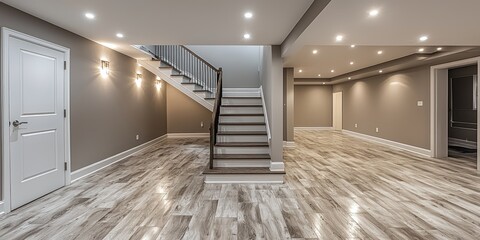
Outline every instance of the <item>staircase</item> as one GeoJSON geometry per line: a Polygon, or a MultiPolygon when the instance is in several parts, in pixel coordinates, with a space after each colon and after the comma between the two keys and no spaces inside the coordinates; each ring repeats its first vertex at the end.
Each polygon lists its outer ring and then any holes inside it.
{"type": "Polygon", "coordinates": [[[155,58],[144,61],[138,60],[143,67],[152,72],[196,101],[212,111],[212,119],[210,127],[210,150],[209,163],[203,172],[206,183],[283,183],[284,171],[270,171],[271,161],[268,134],[268,126],[265,115],[264,102],[258,88],[251,91],[230,89],[224,93],[222,68],[216,68],[184,46],[164,45],[166,46],[152,46],[140,48],[143,52],[148,52],[155,58]]]}

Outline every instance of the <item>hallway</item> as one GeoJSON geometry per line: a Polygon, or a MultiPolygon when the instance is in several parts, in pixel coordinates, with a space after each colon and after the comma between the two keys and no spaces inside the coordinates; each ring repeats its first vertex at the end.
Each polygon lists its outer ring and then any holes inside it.
{"type": "Polygon", "coordinates": [[[296,131],[296,147],[285,149],[286,176],[284,185],[255,184],[204,184],[201,173],[208,162],[208,139],[167,139],[133,156],[20,208],[0,218],[0,239],[222,239],[291,239],[295,238],[330,239],[478,239],[480,235],[480,177],[475,170],[475,162],[431,159],[367,142],[334,131],[296,131]]]}

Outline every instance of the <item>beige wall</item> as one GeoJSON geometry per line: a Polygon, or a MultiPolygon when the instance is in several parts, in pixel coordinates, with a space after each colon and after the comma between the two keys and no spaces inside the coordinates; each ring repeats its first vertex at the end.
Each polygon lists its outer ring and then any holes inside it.
{"type": "Polygon", "coordinates": [[[71,74],[70,78],[71,94],[71,167],[74,171],[109,157],[163,135],[167,132],[166,119],[166,93],[164,88],[158,93],[154,87],[154,76],[144,71],[144,81],[141,88],[137,88],[134,82],[136,71],[139,70],[134,59],[102,46],[94,42],[15,9],[0,2],[0,27],[6,27],[21,32],[70,48],[71,52],[71,74]],[[110,61],[111,73],[108,79],[102,79],[99,74],[100,58],[105,58],[110,61]],[[134,138],[138,133],[141,137],[138,141],[134,138]]]}
{"type": "Polygon", "coordinates": [[[175,88],[165,83],[167,90],[167,125],[168,133],[208,133],[212,116],[212,112],[196,102],[192,99],[175,88]],[[204,124],[203,129],[201,125],[202,120],[204,124]]]}
{"type": "Polygon", "coordinates": [[[332,127],[332,86],[328,85],[295,85],[294,89],[294,127],[332,127]]]}
{"type": "Polygon", "coordinates": [[[430,81],[429,66],[419,68],[409,69],[394,73],[381,75],[361,80],[343,83],[334,86],[333,92],[343,91],[343,128],[347,130],[353,131],[390,140],[426,149],[430,148],[429,137],[430,96],[429,81],[430,81]],[[417,107],[417,101],[423,101],[423,107],[417,107]],[[374,131],[378,126],[379,132],[374,131]],[[358,123],[357,129],[353,126],[358,123]]]}

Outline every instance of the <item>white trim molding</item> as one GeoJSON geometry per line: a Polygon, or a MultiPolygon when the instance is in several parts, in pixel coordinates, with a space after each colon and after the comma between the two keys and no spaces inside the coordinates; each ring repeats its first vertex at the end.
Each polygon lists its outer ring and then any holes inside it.
{"type": "Polygon", "coordinates": [[[4,206],[4,202],[2,201],[0,201],[0,216],[4,214],[5,214],[4,206]]]}
{"type": "Polygon", "coordinates": [[[334,128],[332,127],[294,127],[294,130],[334,130],[334,128]]]}
{"type": "Polygon", "coordinates": [[[348,134],[348,135],[366,140],[377,143],[381,144],[395,148],[404,150],[424,156],[429,157],[430,157],[431,151],[428,149],[426,149],[410,145],[397,142],[373,136],[355,132],[347,130],[342,130],[342,133],[348,134]]]}
{"type": "Polygon", "coordinates": [[[283,147],[289,148],[294,147],[295,147],[295,142],[293,141],[283,141],[283,147]]]}
{"type": "Polygon", "coordinates": [[[1,80],[1,114],[2,142],[1,146],[3,150],[2,155],[2,195],[3,201],[1,204],[3,212],[7,213],[11,211],[10,192],[11,192],[10,185],[11,181],[10,177],[10,136],[9,115],[10,111],[9,90],[9,60],[9,39],[12,37],[26,41],[52,49],[64,53],[64,60],[66,63],[66,68],[64,72],[64,108],[66,112],[66,117],[64,118],[65,156],[64,162],[65,160],[67,167],[64,177],[65,181],[65,186],[71,184],[71,173],[70,168],[71,164],[70,131],[70,49],[54,43],[32,36],[5,27],[1,27],[1,67],[2,71],[1,80]]]}
{"type": "Polygon", "coordinates": [[[270,171],[285,171],[285,169],[284,162],[275,162],[271,161],[270,164],[270,171]]]}
{"type": "Polygon", "coordinates": [[[120,153],[100,161],[75,171],[71,175],[72,183],[80,179],[96,172],[111,165],[123,160],[132,155],[143,150],[148,147],[154,144],[167,138],[166,134],[162,136],[142,144],[120,153]]]}
{"type": "Polygon", "coordinates": [[[268,142],[270,143],[271,137],[271,133],[269,123],[267,111],[265,101],[265,99],[262,86],[260,86],[259,91],[260,89],[260,94],[262,102],[263,110],[265,121],[267,133],[268,138],[268,142]]]}
{"type": "Polygon", "coordinates": [[[205,138],[210,136],[210,133],[169,133],[167,134],[168,138],[205,138]]]}

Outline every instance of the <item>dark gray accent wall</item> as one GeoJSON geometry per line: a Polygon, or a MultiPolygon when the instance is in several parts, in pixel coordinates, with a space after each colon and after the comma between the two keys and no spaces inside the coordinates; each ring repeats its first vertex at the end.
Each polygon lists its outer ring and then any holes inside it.
{"type": "Polygon", "coordinates": [[[195,101],[169,84],[165,84],[167,91],[167,127],[168,133],[208,133],[212,117],[212,112],[195,101]],[[203,127],[201,127],[201,122],[203,122],[203,127]]]}
{"type": "Polygon", "coordinates": [[[404,70],[397,72],[380,75],[356,81],[347,82],[333,86],[333,92],[343,92],[343,128],[347,130],[378,137],[426,149],[430,149],[430,66],[404,70]],[[417,101],[423,101],[423,106],[417,106],[417,101]],[[375,128],[380,128],[377,134],[375,128]]]}
{"type": "Polygon", "coordinates": [[[333,87],[330,85],[295,85],[294,90],[294,127],[332,127],[333,99],[333,92],[332,94],[333,87]]]}
{"type": "Polygon", "coordinates": [[[217,68],[222,67],[223,71],[223,86],[226,88],[258,88],[260,84],[259,68],[260,64],[260,54],[261,46],[213,46],[189,45],[188,48],[217,68]]]}
{"type": "Polygon", "coordinates": [[[0,27],[5,27],[70,48],[71,54],[70,70],[71,120],[71,169],[74,171],[134,147],[163,135],[167,133],[166,114],[166,93],[164,88],[158,92],[154,86],[155,76],[143,69],[139,69],[135,60],[80,36],[13,8],[0,2],[0,27]],[[111,74],[106,80],[100,77],[99,70],[100,62],[102,58],[109,59],[111,74]],[[135,84],[136,71],[143,71],[143,83],[139,89],[135,84]],[[140,139],[136,140],[136,134],[140,135],[140,139]]]}
{"type": "MultiPolygon", "coordinates": [[[[455,87],[454,91],[451,92],[452,86],[449,82],[449,112],[454,114],[460,119],[454,119],[454,120],[471,123],[477,123],[477,110],[471,109],[473,104],[473,83],[463,81],[462,78],[468,78],[477,75],[477,66],[475,65],[452,69],[449,70],[448,75],[455,87]],[[455,108],[452,108],[452,97],[451,93],[453,93],[453,101],[455,101],[455,108]],[[458,81],[462,81],[456,84],[452,81],[458,81]],[[468,101],[470,102],[462,102],[462,100],[468,101]]],[[[448,133],[449,138],[453,138],[466,141],[477,142],[477,127],[470,124],[461,124],[459,123],[452,126],[449,122],[448,133]],[[471,126],[474,129],[470,129],[471,126]]]]}

